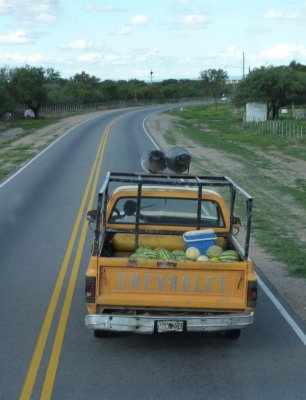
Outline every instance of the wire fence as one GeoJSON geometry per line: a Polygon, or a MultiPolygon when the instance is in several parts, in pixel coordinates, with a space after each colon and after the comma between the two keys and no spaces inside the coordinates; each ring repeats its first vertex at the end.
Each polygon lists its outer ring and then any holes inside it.
{"type": "Polygon", "coordinates": [[[39,113],[40,116],[45,116],[57,114],[59,115],[65,114],[69,114],[89,112],[111,108],[115,106],[117,107],[119,106],[118,102],[113,102],[115,103],[99,103],[72,105],[74,104],[61,105],[57,105],[42,107],[40,108],[39,113]]]}
{"type": "Polygon", "coordinates": [[[286,121],[274,121],[268,120],[266,121],[253,121],[243,122],[243,127],[258,131],[258,132],[271,134],[297,141],[298,142],[306,140],[306,124],[299,124],[286,121]]]}
{"type": "Polygon", "coordinates": [[[142,99],[120,100],[116,100],[104,102],[100,102],[89,104],[83,104],[75,105],[71,104],[63,105],[57,105],[42,107],[39,110],[39,115],[43,117],[55,115],[59,115],[79,113],[89,112],[93,111],[113,109],[126,107],[145,106],[150,106],[160,104],[170,104],[183,103],[187,102],[191,104],[193,102],[207,102],[209,99],[205,97],[198,97],[194,98],[172,98],[154,99],[156,98],[148,99],[142,99]]]}

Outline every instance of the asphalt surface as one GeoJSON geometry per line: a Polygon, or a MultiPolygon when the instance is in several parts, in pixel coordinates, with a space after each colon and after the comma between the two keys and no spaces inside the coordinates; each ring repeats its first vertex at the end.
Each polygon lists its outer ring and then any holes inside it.
{"type": "Polygon", "coordinates": [[[141,171],[140,156],[143,151],[154,147],[143,129],[143,121],[155,108],[111,111],[75,127],[0,189],[0,291],[2,298],[0,305],[0,399],[84,399],[118,400],[123,399],[223,399],[275,399],[306,400],[306,347],[264,292],[260,288],[255,324],[243,331],[238,341],[228,340],[220,334],[164,334],[149,336],[122,334],[110,338],[98,339],[85,329],[84,277],[90,254],[91,233],[85,220],[86,209],[95,206],[96,196],[107,171],[141,171]]]}

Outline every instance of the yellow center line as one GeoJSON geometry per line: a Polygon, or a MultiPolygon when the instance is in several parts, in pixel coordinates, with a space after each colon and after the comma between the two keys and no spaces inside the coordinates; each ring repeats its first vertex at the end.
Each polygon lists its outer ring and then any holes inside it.
{"type": "MultiPolygon", "coordinates": [[[[74,291],[82,255],[85,242],[88,225],[87,221],[85,219],[82,229],[77,251],[72,270],[60,318],[54,342],[52,352],[45,379],[41,395],[41,399],[47,400],[51,398],[54,382],[58,364],[62,346],[67,323],[72,301],[74,291]]],[[[98,168],[94,182],[89,202],[88,208],[91,209],[95,198],[98,181],[100,167],[102,163],[103,156],[109,132],[108,128],[98,164],[98,168]]]]}
{"type": "Polygon", "coordinates": [[[36,379],[38,370],[41,362],[42,357],[48,337],[50,329],[64,281],[76,238],[80,225],[82,216],[84,212],[89,193],[90,187],[91,187],[95,172],[100,165],[101,153],[102,149],[104,149],[106,141],[106,137],[109,131],[110,124],[105,130],[102,136],[99,146],[84,194],[67,248],[60,270],[51,298],[41,330],[36,345],[30,364],[20,397],[20,400],[30,399],[36,379]]]}

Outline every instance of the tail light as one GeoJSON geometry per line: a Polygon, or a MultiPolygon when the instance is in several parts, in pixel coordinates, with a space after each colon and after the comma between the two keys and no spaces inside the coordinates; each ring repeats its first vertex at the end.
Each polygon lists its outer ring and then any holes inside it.
{"type": "Polygon", "coordinates": [[[254,308],[256,307],[257,297],[257,281],[248,281],[248,288],[247,303],[248,307],[254,308]]]}
{"type": "Polygon", "coordinates": [[[93,303],[95,302],[96,288],[96,278],[94,277],[86,277],[85,288],[85,298],[87,303],[93,303]]]}

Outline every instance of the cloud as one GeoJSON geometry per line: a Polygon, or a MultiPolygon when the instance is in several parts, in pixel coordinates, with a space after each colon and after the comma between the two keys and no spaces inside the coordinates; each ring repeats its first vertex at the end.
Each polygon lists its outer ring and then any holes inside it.
{"type": "Polygon", "coordinates": [[[12,64],[39,64],[43,63],[51,61],[50,60],[50,59],[39,53],[27,54],[27,55],[17,52],[12,53],[0,54],[0,59],[3,63],[12,64]]]}
{"type": "Polygon", "coordinates": [[[109,54],[108,54],[104,57],[104,61],[108,64],[113,65],[125,65],[129,63],[131,59],[131,58],[129,55],[125,54],[120,54],[118,55],[111,53],[109,54]]]}
{"type": "Polygon", "coordinates": [[[129,65],[133,65],[138,68],[142,65],[144,65],[146,69],[150,63],[156,64],[156,62],[162,59],[164,62],[167,57],[165,53],[158,49],[154,48],[150,49],[140,48],[129,48],[128,51],[119,53],[110,53],[106,54],[104,58],[103,57],[104,62],[110,65],[120,65],[124,66],[129,65]]]}
{"type": "Polygon", "coordinates": [[[272,9],[266,9],[263,14],[263,18],[273,20],[297,20],[302,19],[302,16],[296,13],[288,13],[288,14],[272,9]]]}
{"type": "Polygon", "coordinates": [[[223,52],[219,53],[219,56],[224,59],[242,59],[242,56],[243,52],[235,46],[233,44],[232,46],[228,46],[223,52]]]}
{"type": "Polygon", "coordinates": [[[189,0],[177,0],[177,3],[180,5],[188,5],[192,2],[189,0]]]}
{"type": "Polygon", "coordinates": [[[78,56],[76,60],[88,63],[93,63],[101,59],[101,54],[97,52],[93,52],[85,54],[78,56]]]}
{"type": "MultiPolygon", "coordinates": [[[[272,46],[256,52],[247,52],[245,55],[246,68],[251,67],[259,67],[265,65],[286,65],[293,60],[298,60],[303,63],[303,60],[306,60],[306,46],[303,44],[299,44],[277,43],[272,46]]],[[[220,51],[207,54],[204,61],[207,65],[211,65],[214,69],[218,64],[218,68],[226,69],[230,74],[242,69],[243,55],[243,50],[233,45],[232,45],[220,51]]]]}
{"type": "Polygon", "coordinates": [[[149,18],[145,15],[135,15],[129,20],[127,25],[121,26],[118,30],[114,32],[114,35],[127,35],[131,33],[132,31],[131,26],[147,25],[149,22],[149,18]]]}
{"type": "Polygon", "coordinates": [[[193,14],[188,14],[181,18],[178,22],[176,26],[187,28],[201,28],[205,25],[208,20],[208,18],[205,14],[201,13],[191,13],[193,14]]]}
{"type": "Polygon", "coordinates": [[[187,15],[184,17],[182,22],[185,24],[190,25],[201,25],[205,22],[206,22],[208,18],[203,14],[189,14],[191,15],[187,15]]]}
{"type": "Polygon", "coordinates": [[[21,30],[17,30],[17,31],[4,35],[0,35],[0,43],[15,44],[24,44],[32,42],[32,40],[28,37],[27,36],[25,32],[21,30]]]}
{"type": "Polygon", "coordinates": [[[147,25],[149,21],[149,18],[145,15],[135,15],[137,16],[133,16],[129,21],[129,24],[132,25],[147,25]]]}
{"type": "Polygon", "coordinates": [[[265,49],[258,54],[257,57],[261,59],[272,60],[290,60],[301,57],[306,57],[306,48],[304,45],[298,44],[293,44],[279,43],[267,49],[265,49]]]}
{"type": "Polygon", "coordinates": [[[7,12],[9,6],[7,2],[4,0],[0,0],[0,13],[4,13],[7,12]]]}
{"type": "Polygon", "coordinates": [[[98,6],[90,4],[86,4],[84,8],[86,12],[91,12],[89,13],[96,12],[118,12],[125,11],[120,7],[118,7],[114,5],[110,4],[100,5],[98,6]]]}
{"type": "Polygon", "coordinates": [[[30,2],[26,0],[0,0],[0,13],[7,15],[11,18],[15,19],[19,26],[22,25],[31,26],[39,24],[40,25],[46,25],[54,22],[56,19],[58,11],[58,7],[57,0],[31,0],[30,2]]]}
{"type": "Polygon", "coordinates": [[[71,41],[58,47],[61,49],[70,50],[83,50],[92,47],[92,43],[82,39],[78,39],[71,41]]]}
{"type": "Polygon", "coordinates": [[[115,33],[117,35],[126,35],[131,33],[131,28],[128,26],[123,26],[119,28],[115,33]]]}

